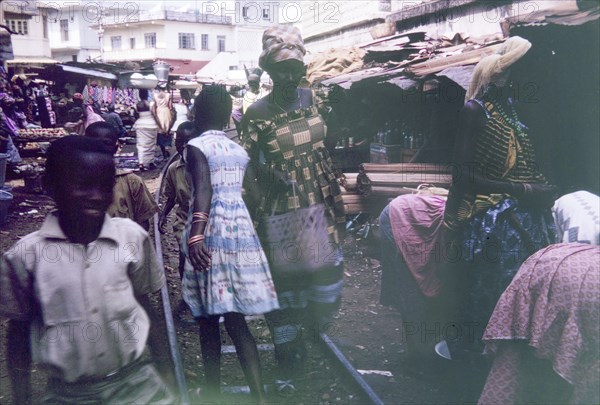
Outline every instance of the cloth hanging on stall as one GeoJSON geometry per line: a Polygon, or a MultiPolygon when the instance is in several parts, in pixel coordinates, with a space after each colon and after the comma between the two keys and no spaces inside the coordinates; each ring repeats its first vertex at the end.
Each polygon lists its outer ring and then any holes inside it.
{"type": "Polygon", "coordinates": [[[14,144],[12,138],[13,136],[17,136],[19,132],[15,132],[14,127],[10,125],[9,119],[3,112],[0,107],[0,145],[3,145],[3,148],[0,153],[8,153],[7,163],[15,165],[21,163],[22,159],[21,158],[18,150],[14,144]]]}
{"type": "Polygon", "coordinates": [[[52,110],[50,98],[46,96],[45,92],[40,91],[36,98],[36,102],[38,109],[39,117],[42,128],[48,128],[52,126],[56,123],[56,118],[52,110]]]}
{"type": "Polygon", "coordinates": [[[133,89],[129,88],[123,89],[119,88],[115,88],[108,91],[108,98],[110,103],[119,104],[124,105],[130,107],[134,106],[140,100],[139,93],[139,89],[133,89]]]}
{"type": "Polygon", "coordinates": [[[117,87],[114,94],[115,104],[127,105],[127,94],[126,90],[121,89],[117,87]]]}
{"type": "Polygon", "coordinates": [[[102,89],[102,103],[105,104],[109,104],[110,102],[108,95],[108,87],[106,86],[105,85],[102,89]]]}

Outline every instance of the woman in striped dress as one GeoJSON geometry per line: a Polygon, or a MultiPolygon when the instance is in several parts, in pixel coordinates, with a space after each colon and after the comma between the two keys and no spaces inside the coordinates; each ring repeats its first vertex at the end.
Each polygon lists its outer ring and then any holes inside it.
{"type": "Polygon", "coordinates": [[[454,243],[449,248],[447,257],[460,258],[460,280],[465,280],[457,287],[462,331],[472,327],[473,334],[464,333],[466,347],[481,350],[480,338],[499,297],[509,284],[522,263],[534,252],[554,242],[555,234],[551,208],[557,193],[556,187],[548,184],[543,174],[539,172],[527,127],[519,120],[514,102],[508,68],[524,56],[531,46],[530,42],[520,37],[512,37],[506,41],[498,53],[482,59],[476,67],[461,118],[462,126],[455,145],[453,181],[445,208],[444,225],[454,243]]]}

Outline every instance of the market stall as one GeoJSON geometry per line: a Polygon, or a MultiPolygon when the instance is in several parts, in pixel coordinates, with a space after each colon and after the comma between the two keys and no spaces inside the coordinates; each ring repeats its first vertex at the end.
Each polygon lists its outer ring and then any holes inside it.
{"type": "Polygon", "coordinates": [[[344,173],[346,186],[351,185],[343,195],[348,215],[366,212],[376,216],[389,200],[404,193],[416,193],[419,186],[440,191],[449,187],[451,179],[447,169],[450,165],[459,116],[475,64],[482,58],[495,52],[505,39],[496,35],[472,39],[468,34],[456,35],[456,40],[448,41],[444,38],[432,39],[419,31],[380,38],[351,51],[333,50],[322,57],[316,56],[309,65],[307,77],[312,78],[312,85],[317,87],[336,117],[336,129],[345,138],[336,147],[332,156],[336,169],[344,173]],[[429,165],[437,165],[437,173],[431,173],[429,165]]]}

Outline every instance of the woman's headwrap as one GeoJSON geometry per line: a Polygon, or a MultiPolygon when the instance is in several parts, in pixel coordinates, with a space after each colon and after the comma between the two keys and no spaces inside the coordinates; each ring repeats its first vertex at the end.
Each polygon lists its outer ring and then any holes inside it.
{"type": "Polygon", "coordinates": [[[484,58],[476,65],[470,85],[465,97],[465,102],[472,99],[481,97],[489,85],[493,83],[498,78],[500,73],[504,72],[514,63],[523,57],[532,46],[530,42],[523,38],[516,36],[510,38],[505,41],[496,54],[491,55],[484,58]]]}
{"type": "Polygon", "coordinates": [[[268,28],[264,31],[262,39],[263,46],[263,50],[259,58],[259,66],[268,72],[270,66],[278,62],[291,59],[303,62],[303,58],[306,53],[303,40],[300,33],[299,29],[290,25],[279,25],[279,24],[268,28]]]}

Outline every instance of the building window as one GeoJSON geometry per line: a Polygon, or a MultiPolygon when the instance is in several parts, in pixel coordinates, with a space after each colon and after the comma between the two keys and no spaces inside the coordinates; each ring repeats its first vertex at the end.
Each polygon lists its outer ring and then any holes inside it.
{"type": "Polygon", "coordinates": [[[45,39],[49,38],[48,37],[48,19],[47,15],[43,15],[42,18],[43,37],[45,39]]]}
{"type": "Polygon", "coordinates": [[[387,12],[391,11],[391,0],[379,0],[379,11],[387,11],[387,12]]]}
{"type": "Polygon", "coordinates": [[[121,36],[111,36],[111,46],[112,50],[120,50],[121,48],[121,36]]]}
{"type": "Polygon", "coordinates": [[[268,8],[263,8],[262,12],[263,20],[269,20],[270,18],[270,9],[268,8]]]}
{"type": "Polygon", "coordinates": [[[135,38],[130,38],[130,49],[135,49],[136,42],[135,38]]]}
{"type": "Polygon", "coordinates": [[[204,50],[208,50],[209,48],[209,38],[208,34],[201,34],[201,49],[204,50]]]}
{"type": "Polygon", "coordinates": [[[195,49],[195,35],[192,33],[179,33],[179,48],[182,49],[195,49]]]}
{"type": "Polygon", "coordinates": [[[144,35],[145,43],[145,47],[148,48],[156,48],[156,33],[147,33],[145,34],[144,35]]]}
{"type": "Polygon", "coordinates": [[[21,19],[6,19],[5,22],[8,27],[13,31],[19,33],[19,34],[28,35],[28,24],[27,20],[21,19]]]}
{"type": "Polygon", "coordinates": [[[69,39],[69,28],[68,19],[61,19],[60,21],[60,25],[61,41],[65,42],[70,40],[69,39]]]}
{"type": "Polygon", "coordinates": [[[226,45],[225,47],[226,41],[226,37],[224,36],[217,36],[217,46],[218,52],[225,52],[226,50],[226,45]]]}

